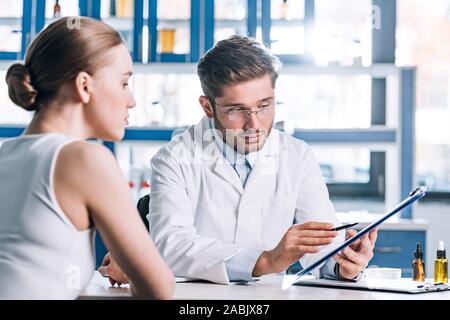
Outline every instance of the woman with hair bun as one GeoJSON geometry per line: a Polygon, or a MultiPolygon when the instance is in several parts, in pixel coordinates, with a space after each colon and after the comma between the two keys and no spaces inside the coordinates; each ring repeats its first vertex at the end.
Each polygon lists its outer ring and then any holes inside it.
{"type": "Polygon", "coordinates": [[[132,293],[140,298],[169,299],[174,292],[174,276],[159,254],[137,212],[127,183],[112,153],[102,145],[85,141],[89,138],[117,141],[123,137],[129,111],[135,104],[128,82],[132,72],[132,60],[119,34],[105,23],[87,18],[80,18],[80,28],[69,28],[69,18],[63,18],[53,23],[40,33],[28,48],[24,64],[15,64],[10,67],[6,76],[10,98],[16,105],[34,113],[33,119],[21,136],[5,141],[0,148],[0,248],[0,299],[76,299],[91,280],[95,267],[95,230],[99,231],[105,243],[130,285],[132,293]]]}

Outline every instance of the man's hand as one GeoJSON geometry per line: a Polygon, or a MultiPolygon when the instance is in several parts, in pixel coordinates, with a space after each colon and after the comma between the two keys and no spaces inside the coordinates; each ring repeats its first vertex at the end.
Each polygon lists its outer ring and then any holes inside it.
{"type": "Polygon", "coordinates": [[[276,247],[269,251],[265,251],[258,259],[253,270],[253,276],[259,276],[270,273],[282,272],[288,268],[293,263],[299,260],[305,253],[315,253],[319,252],[321,246],[330,244],[337,235],[337,231],[331,231],[333,225],[329,223],[312,222],[294,225],[290,227],[276,247]]]}
{"type": "MultiPolygon", "coordinates": [[[[377,229],[375,229],[368,234],[366,234],[361,238],[356,241],[348,247],[347,247],[338,254],[334,256],[335,261],[339,264],[339,273],[340,277],[349,280],[356,278],[360,272],[364,270],[373,256],[373,251],[377,236],[377,229]]],[[[353,236],[357,233],[355,230],[348,230],[346,236],[347,239],[353,236]]]]}
{"type": "Polygon", "coordinates": [[[101,267],[98,270],[101,275],[105,277],[108,277],[111,284],[113,286],[117,283],[120,287],[120,285],[129,283],[129,279],[116,263],[111,256],[109,252],[108,252],[103,259],[101,267]]]}

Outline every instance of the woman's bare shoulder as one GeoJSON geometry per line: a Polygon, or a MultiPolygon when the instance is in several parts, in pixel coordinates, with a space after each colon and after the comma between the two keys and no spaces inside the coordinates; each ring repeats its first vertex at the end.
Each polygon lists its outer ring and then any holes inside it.
{"type": "Polygon", "coordinates": [[[59,158],[58,160],[63,164],[69,165],[73,168],[95,169],[95,168],[110,164],[115,164],[115,160],[114,156],[111,151],[104,146],[98,143],[91,142],[85,141],[76,141],[68,144],[63,147],[60,152],[59,158]]]}
{"type": "Polygon", "coordinates": [[[119,167],[114,156],[111,151],[101,144],[85,141],[75,141],[64,146],[59,153],[55,171],[57,176],[63,176],[65,183],[77,189],[82,189],[86,191],[110,179],[121,175],[119,167]]]}

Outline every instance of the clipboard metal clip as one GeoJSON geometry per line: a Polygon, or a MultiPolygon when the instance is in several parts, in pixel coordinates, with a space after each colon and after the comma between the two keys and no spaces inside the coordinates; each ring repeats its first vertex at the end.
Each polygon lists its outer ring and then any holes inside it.
{"type": "Polygon", "coordinates": [[[448,284],[444,283],[426,283],[422,285],[418,285],[417,288],[422,288],[427,291],[436,291],[449,290],[449,288],[448,284]]]}
{"type": "Polygon", "coordinates": [[[417,188],[409,193],[410,198],[411,197],[419,193],[423,193],[427,192],[428,188],[427,186],[421,186],[417,188]]]}

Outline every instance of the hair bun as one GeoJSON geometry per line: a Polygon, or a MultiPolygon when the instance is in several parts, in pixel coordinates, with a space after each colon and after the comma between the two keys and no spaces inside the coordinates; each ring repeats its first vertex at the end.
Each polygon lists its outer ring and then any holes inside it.
{"type": "Polygon", "coordinates": [[[36,110],[37,106],[36,102],[37,92],[31,83],[31,78],[29,70],[24,64],[16,63],[9,67],[6,76],[6,81],[8,85],[8,91],[10,99],[17,105],[28,111],[32,111],[36,110]]]}

